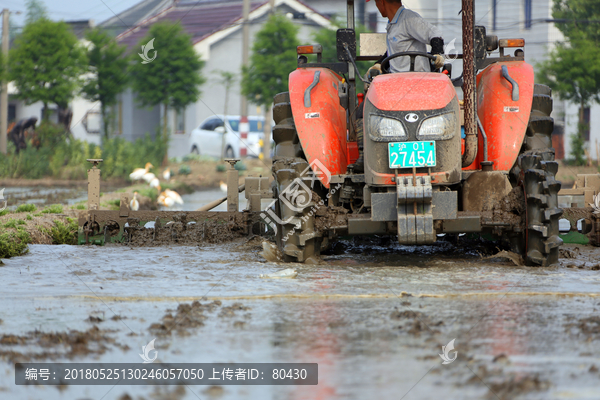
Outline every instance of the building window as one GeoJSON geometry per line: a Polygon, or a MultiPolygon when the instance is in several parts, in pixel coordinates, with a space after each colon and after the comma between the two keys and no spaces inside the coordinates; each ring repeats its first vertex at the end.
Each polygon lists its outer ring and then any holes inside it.
{"type": "Polygon", "coordinates": [[[185,133],[185,110],[176,110],[175,127],[175,133],[185,133]]]}
{"type": "Polygon", "coordinates": [[[524,0],[524,7],[525,25],[525,29],[531,29],[532,23],[532,1],[534,0],[524,0]]]}

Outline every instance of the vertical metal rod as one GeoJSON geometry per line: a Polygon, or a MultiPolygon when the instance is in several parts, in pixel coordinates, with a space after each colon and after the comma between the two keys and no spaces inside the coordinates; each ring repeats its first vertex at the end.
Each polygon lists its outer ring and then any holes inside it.
{"type": "MultiPolygon", "coordinates": [[[[348,62],[349,67],[348,76],[349,91],[348,95],[349,101],[349,112],[352,113],[355,109],[357,105],[357,98],[356,93],[357,93],[355,84],[356,78],[355,72],[350,62],[348,62]]],[[[355,9],[354,4],[354,0],[347,0],[347,29],[355,29],[355,14],[354,16],[355,9]]],[[[356,133],[353,124],[350,124],[349,129],[349,136],[350,141],[356,141],[356,133]]]]}
{"type": "Polygon", "coordinates": [[[475,9],[474,0],[462,0],[462,17],[463,39],[463,76],[464,82],[463,87],[464,109],[465,145],[465,151],[462,158],[462,166],[467,167],[472,164],[475,159],[477,152],[477,130],[476,117],[477,113],[476,106],[476,82],[475,80],[476,66],[474,43],[474,15],[475,9]]]}
{"type": "MultiPolygon", "coordinates": [[[[241,99],[240,121],[239,128],[240,137],[242,140],[240,144],[240,156],[247,156],[247,149],[245,145],[249,133],[248,114],[248,103],[246,97],[242,94],[241,99]]],[[[242,66],[244,67],[248,65],[249,57],[249,24],[250,0],[243,0],[243,19],[242,42],[242,66]]]]}
{"type": "MultiPolygon", "coordinates": [[[[6,79],[2,80],[0,99],[0,153],[5,154],[7,153],[7,148],[8,104],[8,83],[6,79]]],[[[2,11],[3,20],[2,33],[2,49],[3,61],[5,65],[8,65],[9,35],[9,10],[5,8],[2,11]]]]}

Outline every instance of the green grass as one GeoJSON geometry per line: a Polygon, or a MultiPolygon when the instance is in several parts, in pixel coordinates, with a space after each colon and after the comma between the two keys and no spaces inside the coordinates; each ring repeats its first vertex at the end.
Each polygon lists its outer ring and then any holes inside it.
{"type": "Polygon", "coordinates": [[[110,210],[119,210],[120,208],[120,199],[117,199],[113,200],[109,200],[105,202],[102,203],[102,206],[106,207],[110,210]]]}
{"type": "Polygon", "coordinates": [[[33,204],[22,204],[17,207],[15,212],[35,212],[37,209],[37,207],[33,204]]]}
{"type": "Polygon", "coordinates": [[[82,203],[80,203],[75,205],[75,209],[79,210],[83,210],[86,209],[86,205],[82,203]]]}
{"type": "Polygon", "coordinates": [[[10,213],[10,210],[7,208],[1,211],[0,212],[0,216],[2,216],[6,215],[10,213]]]}
{"type": "Polygon", "coordinates": [[[44,228],[40,228],[41,231],[46,233],[50,235],[52,239],[52,244],[64,244],[73,245],[77,244],[78,225],[76,221],[71,218],[67,218],[67,224],[65,224],[59,220],[54,221],[55,226],[49,229],[44,228]]]}
{"type": "Polygon", "coordinates": [[[32,220],[33,218],[31,214],[28,214],[26,217],[27,220],[32,220]]]}
{"type": "Polygon", "coordinates": [[[2,233],[0,235],[0,258],[8,258],[17,256],[21,255],[27,251],[27,244],[31,242],[30,234],[23,230],[19,229],[16,232],[14,231],[2,233]]]}
{"type": "Polygon", "coordinates": [[[23,225],[27,223],[23,220],[21,219],[17,219],[11,218],[3,225],[6,228],[10,228],[17,229],[19,225],[23,225]]]}
{"type": "Polygon", "coordinates": [[[63,212],[63,206],[58,204],[53,204],[55,205],[48,206],[43,210],[40,212],[43,214],[62,214],[63,212]]]}

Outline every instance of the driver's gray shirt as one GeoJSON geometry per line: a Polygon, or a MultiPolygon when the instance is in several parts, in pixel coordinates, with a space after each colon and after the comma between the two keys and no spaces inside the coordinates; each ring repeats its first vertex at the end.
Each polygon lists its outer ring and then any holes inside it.
{"type": "MultiPolygon", "coordinates": [[[[392,20],[388,24],[386,28],[387,32],[387,52],[388,56],[401,52],[410,51],[427,52],[427,44],[430,44],[431,39],[438,37],[442,39],[442,33],[438,28],[425,20],[417,13],[402,6],[397,12],[392,20]]],[[[410,57],[406,56],[401,56],[390,61],[390,72],[402,72],[410,70],[410,57]]],[[[418,56],[415,59],[415,71],[431,72],[429,58],[418,56]]]]}

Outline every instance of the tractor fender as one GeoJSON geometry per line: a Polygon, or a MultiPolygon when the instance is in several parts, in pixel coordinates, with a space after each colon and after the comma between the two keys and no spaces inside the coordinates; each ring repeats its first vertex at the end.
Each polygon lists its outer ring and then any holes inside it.
{"type": "MultiPolygon", "coordinates": [[[[530,116],[534,90],[534,71],[531,65],[521,61],[512,61],[494,63],[482,71],[477,77],[477,112],[488,140],[488,160],[494,162],[493,169],[497,171],[509,171],[513,166],[518,156],[524,140],[530,116]],[[503,66],[505,67],[509,77],[518,85],[518,98],[512,82],[503,76],[503,66]]],[[[481,169],[481,163],[483,159],[483,137],[479,130],[479,142],[477,158],[473,164],[465,169],[481,169]]]]}
{"type": "Polygon", "coordinates": [[[330,176],[345,173],[348,165],[347,156],[347,137],[346,110],[340,105],[339,92],[339,86],[342,82],[343,78],[326,68],[299,68],[291,73],[289,77],[289,85],[290,101],[295,125],[301,145],[307,160],[312,167],[316,159],[321,163],[320,168],[326,167],[328,174],[316,174],[322,184],[328,189],[330,176]]]}

